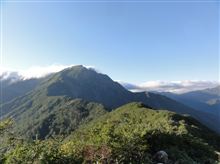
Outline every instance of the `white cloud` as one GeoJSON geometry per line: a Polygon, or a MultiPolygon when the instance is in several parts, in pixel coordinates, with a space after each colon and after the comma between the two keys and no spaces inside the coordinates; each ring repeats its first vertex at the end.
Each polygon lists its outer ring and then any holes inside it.
{"type": "MultiPolygon", "coordinates": [[[[51,64],[53,65],[45,66],[33,66],[29,68],[25,69],[20,69],[4,68],[0,67],[0,80],[13,79],[13,81],[25,79],[35,78],[39,78],[44,77],[49,74],[58,72],[64,69],[70,67],[75,66],[77,66],[73,64],[71,65],[67,65],[51,64]]],[[[89,69],[91,69],[95,71],[100,73],[99,69],[98,71],[94,66],[83,66],[89,69]]]]}
{"type": "MultiPolygon", "coordinates": [[[[25,69],[21,69],[5,68],[0,67],[0,79],[3,80],[11,78],[19,80],[23,79],[38,78],[43,77],[49,74],[58,72],[66,68],[71,67],[76,65],[66,65],[52,64],[54,65],[44,66],[33,66],[29,68],[25,69]]],[[[95,70],[96,71],[97,71],[95,67],[93,66],[85,66],[86,68],[95,70]]]]}
{"type": "Polygon", "coordinates": [[[187,80],[183,81],[150,81],[143,83],[139,85],[135,85],[127,83],[120,82],[123,86],[131,91],[135,92],[148,91],[164,92],[183,93],[191,91],[200,90],[208,88],[212,88],[220,84],[219,82],[215,81],[202,81],[196,80],[198,81],[192,80],[187,80]]]}
{"type": "Polygon", "coordinates": [[[17,73],[19,72],[6,72],[8,71],[0,73],[0,81],[2,81],[6,80],[10,83],[17,82],[15,81],[21,80],[24,78],[22,76],[17,73]]]}
{"type": "Polygon", "coordinates": [[[49,65],[51,66],[47,66],[43,67],[39,66],[30,67],[30,68],[26,70],[22,70],[18,72],[26,79],[33,78],[38,78],[43,77],[51,73],[59,72],[60,71],[64,69],[75,65],[49,65]]]}
{"type": "MultiPolygon", "coordinates": [[[[138,85],[120,81],[118,81],[119,83],[129,90],[135,92],[148,91],[167,92],[182,93],[196,90],[200,90],[214,87],[220,84],[219,82],[213,81],[186,80],[184,81],[149,81],[138,85]]],[[[75,65],[66,65],[52,64],[54,65],[46,66],[34,66],[24,70],[18,70],[14,69],[2,68],[0,66],[0,80],[10,79],[11,82],[24,79],[37,78],[43,77],[51,73],[59,72],[60,71],[66,68],[74,66],[75,65]]],[[[99,69],[98,71],[94,66],[85,66],[86,68],[95,70],[96,72],[100,73],[99,69]]]]}

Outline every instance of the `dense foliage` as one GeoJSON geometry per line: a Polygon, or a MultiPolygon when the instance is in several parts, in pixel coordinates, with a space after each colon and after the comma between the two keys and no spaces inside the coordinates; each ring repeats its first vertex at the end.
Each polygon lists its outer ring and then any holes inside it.
{"type": "MultiPolygon", "coordinates": [[[[43,139],[55,136],[56,135],[62,135],[66,136],[76,129],[80,125],[86,123],[94,119],[99,117],[107,112],[104,107],[100,104],[89,102],[79,99],[72,99],[65,97],[46,97],[40,101],[42,102],[33,102],[31,107],[22,114],[16,117],[16,123],[14,127],[15,131],[20,135],[24,136],[26,138],[39,139],[43,139]]],[[[17,111],[17,112],[21,112],[21,109],[17,111]]]]}
{"type": "Polygon", "coordinates": [[[3,159],[4,163],[49,163],[77,163],[90,162],[111,163],[151,163],[158,162],[155,158],[155,153],[163,149],[169,156],[167,163],[173,163],[177,162],[181,164],[213,163],[217,163],[219,159],[217,152],[219,152],[220,144],[220,137],[206,128],[190,117],[182,116],[166,111],[157,111],[146,108],[142,103],[130,103],[100,117],[86,124],[81,125],[80,128],[63,140],[59,139],[49,139],[41,141],[37,140],[33,142],[25,143],[19,143],[15,148],[4,155],[3,159]]]}

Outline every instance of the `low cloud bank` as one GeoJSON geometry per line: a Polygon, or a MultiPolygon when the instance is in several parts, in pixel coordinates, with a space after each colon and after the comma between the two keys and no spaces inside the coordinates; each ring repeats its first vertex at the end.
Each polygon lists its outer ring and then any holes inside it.
{"type": "Polygon", "coordinates": [[[208,88],[212,88],[217,86],[220,85],[220,83],[216,81],[202,81],[196,80],[198,81],[192,80],[186,80],[184,81],[149,81],[139,85],[136,85],[124,82],[120,82],[124,87],[131,91],[136,92],[149,91],[164,92],[183,93],[185,93],[191,91],[200,90],[208,88]]]}
{"type": "Polygon", "coordinates": [[[18,80],[34,78],[38,78],[43,77],[49,74],[61,71],[62,70],[69,67],[73,66],[75,65],[59,65],[53,64],[55,65],[45,66],[34,66],[27,69],[20,70],[8,68],[1,68],[0,77],[1,80],[4,80],[13,79],[13,81],[18,80]]]}
{"type": "MultiPolygon", "coordinates": [[[[62,65],[52,64],[54,65],[44,66],[34,66],[24,70],[18,70],[9,68],[0,68],[0,80],[8,80],[12,82],[34,78],[39,78],[44,77],[52,73],[55,73],[60,71],[66,68],[72,67],[77,65],[62,65]]],[[[90,69],[92,69],[95,71],[99,72],[101,71],[97,71],[97,69],[93,66],[83,66],[90,69]]]]}

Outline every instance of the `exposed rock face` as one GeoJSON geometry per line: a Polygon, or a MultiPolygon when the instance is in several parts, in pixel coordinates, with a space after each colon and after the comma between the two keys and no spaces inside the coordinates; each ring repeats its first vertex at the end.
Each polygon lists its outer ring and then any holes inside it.
{"type": "Polygon", "coordinates": [[[165,151],[161,150],[162,151],[158,151],[154,156],[155,163],[156,161],[157,163],[158,164],[158,163],[167,164],[168,162],[168,155],[165,151]]]}

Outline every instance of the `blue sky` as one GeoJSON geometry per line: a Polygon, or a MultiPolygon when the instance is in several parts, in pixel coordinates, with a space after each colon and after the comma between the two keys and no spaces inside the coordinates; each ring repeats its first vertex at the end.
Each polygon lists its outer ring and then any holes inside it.
{"type": "Polygon", "coordinates": [[[18,69],[26,69],[33,66],[46,66],[56,64],[66,65],[77,64],[81,64],[89,66],[94,66],[114,79],[135,83],[139,83],[151,80],[219,80],[219,5],[217,1],[193,2],[150,2],[146,3],[140,2],[91,2],[63,3],[59,2],[53,3],[30,3],[26,2],[18,3],[6,1],[2,3],[1,10],[2,8],[2,67],[18,69]]]}

